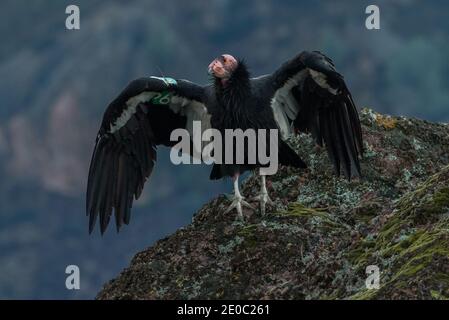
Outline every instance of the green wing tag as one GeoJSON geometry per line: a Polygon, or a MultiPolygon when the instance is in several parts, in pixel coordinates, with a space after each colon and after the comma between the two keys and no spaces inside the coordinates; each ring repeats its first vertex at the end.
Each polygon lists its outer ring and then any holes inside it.
{"type": "Polygon", "coordinates": [[[172,96],[171,92],[167,91],[162,91],[164,92],[157,93],[151,100],[150,99],[151,103],[158,105],[166,105],[170,103],[171,101],[171,96],[172,96]]]}
{"type": "Polygon", "coordinates": [[[177,81],[175,79],[167,77],[161,77],[151,76],[151,78],[161,80],[166,84],[168,85],[172,84],[173,85],[177,85],[177,81]]]}
{"type": "MultiPolygon", "coordinates": [[[[158,105],[168,105],[171,101],[171,99],[172,93],[168,91],[163,91],[161,92],[156,94],[151,100],[152,103],[158,105]]],[[[167,77],[160,77],[152,76],[149,78],[157,79],[163,81],[167,86],[172,85],[177,85],[177,81],[175,79],[167,77]]]]}

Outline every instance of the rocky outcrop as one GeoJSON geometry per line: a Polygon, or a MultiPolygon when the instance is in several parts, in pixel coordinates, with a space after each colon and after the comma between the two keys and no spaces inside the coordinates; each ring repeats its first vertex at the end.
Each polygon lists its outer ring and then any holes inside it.
{"type": "MultiPolygon", "coordinates": [[[[204,206],[195,216],[191,224],[136,255],[129,266],[115,279],[109,282],[98,295],[98,299],[391,299],[432,299],[449,298],[449,149],[449,125],[407,118],[385,116],[364,108],[361,114],[366,151],[362,164],[364,179],[347,181],[334,175],[325,150],[315,147],[310,137],[305,134],[289,141],[310,166],[307,170],[283,168],[269,180],[269,193],[275,204],[264,218],[247,210],[245,223],[235,221],[235,214],[224,214],[228,202],[225,196],[220,196],[204,206]],[[366,269],[369,265],[378,266],[380,273],[379,289],[367,289],[365,283],[367,278],[366,269]]],[[[251,175],[243,184],[243,194],[248,196],[256,193],[258,189],[257,179],[251,175]]]]}

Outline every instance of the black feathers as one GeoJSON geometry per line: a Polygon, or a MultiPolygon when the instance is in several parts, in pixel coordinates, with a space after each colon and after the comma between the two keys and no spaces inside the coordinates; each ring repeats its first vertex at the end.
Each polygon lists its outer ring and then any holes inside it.
{"type": "Polygon", "coordinates": [[[358,157],[363,153],[362,146],[361,129],[356,109],[348,95],[346,87],[339,87],[341,94],[334,95],[328,93],[321,97],[316,91],[324,90],[311,81],[306,81],[302,93],[301,108],[297,117],[301,122],[301,130],[312,133],[319,146],[325,144],[329,157],[333,164],[337,175],[342,171],[346,178],[350,179],[353,176],[359,176],[361,175],[358,157]]]}
{"type": "Polygon", "coordinates": [[[105,231],[114,211],[117,230],[124,224],[128,224],[133,200],[140,196],[146,179],[151,174],[156,158],[151,132],[146,126],[142,109],[138,108],[136,112],[125,125],[113,134],[107,133],[100,137],[95,148],[88,179],[87,204],[87,213],[90,217],[89,224],[89,229],[91,233],[99,214],[101,233],[105,231]]]}

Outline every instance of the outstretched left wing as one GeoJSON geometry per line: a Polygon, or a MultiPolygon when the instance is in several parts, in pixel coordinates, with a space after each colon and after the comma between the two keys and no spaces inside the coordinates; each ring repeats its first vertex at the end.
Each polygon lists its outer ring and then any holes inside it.
{"type": "Polygon", "coordinates": [[[361,175],[359,159],[363,153],[362,132],[357,110],[352,97],[341,75],[336,70],[333,61],[320,52],[303,52],[285,63],[276,72],[257,81],[264,81],[265,91],[283,140],[296,131],[308,132],[312,134],[317,144],[326,146],[329,157],[333,164],[338,176],[341,170],[347,178],[361,175]]]}
{"type": "Polygon", "coordinates": [[[102,234],[105,230],[114,211],[117,229],[123,224],[128,224],[133,200],[139,198],[146,180],[151,175],[156,157],[156,145],[173,146],[177,141],[170,141],[171,131],[180,128],[192,131],[192,122],[198,120],[205,126],[210,126],[210,116],[204,102],[204,88],[186,80],[176,80],[169,78],[150,77],[133,80],[116,99],[112,101],[105,112],[97,138],[89,170],[86,204],[86,210],[89,217],[89,233],[92,231],[98,216],[100,220],[100,227],[102,234]]]}

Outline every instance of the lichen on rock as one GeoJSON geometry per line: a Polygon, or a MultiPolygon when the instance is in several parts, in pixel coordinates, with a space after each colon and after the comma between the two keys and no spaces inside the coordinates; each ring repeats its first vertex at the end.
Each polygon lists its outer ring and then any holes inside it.
{"type": "MultiPolygon", "coordinates": [[[[109,282],[98,295],[99,299],[449,299],[449,129],[447,125],[407,118],[381,115],[369,109],[362,109],[361,116],[366,151],[362,163],[363,178],[349,181],[335,176],[325,150],[315,146],[310,136],[302,134],[288,141],[308,164],[310,168],[303,170],[282,167],[278,173],[268,179],[268,189],[274,203],[265,217],[245,210],[246,219],[243,223],[235,220],[235,213],[224,214],[229,201],[221,195],[205,205],[194,216],[193,222],[135,256],[130,265],[115,279],[109,282]],[[366,289],[366,267],[370,265],[377,265],[380,271],[380,289],[366,289]]],[[[251,175],[243,184],[243,195],[253,195],[259,190],[258,179],[251,175]]]]}

